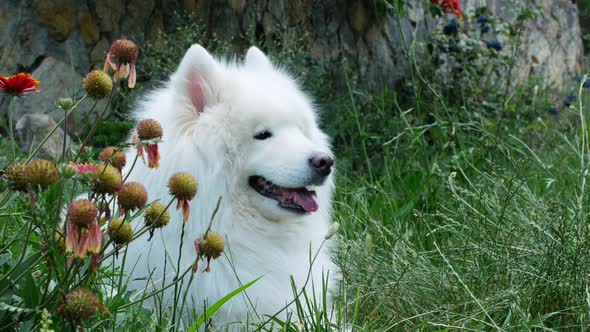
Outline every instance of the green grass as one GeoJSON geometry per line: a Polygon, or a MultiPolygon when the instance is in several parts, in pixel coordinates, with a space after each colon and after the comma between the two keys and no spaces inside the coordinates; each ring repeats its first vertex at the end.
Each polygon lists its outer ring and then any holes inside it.
{"type": "MultiPolygon", "coordinates": [[[[360,325],[368,329],[389,330],[473,329],[477,330],[586,329],[589,325],[590,237],[588,225],[588,132],[581,127],[577,111],[571,109],[557,117],[542,113],[534,124],[512,119],[483,119],[467,107],[458,116],[440,117],[428,124],[413,116],[415,109],[392,111],[390,103],[377,103],[386,107],[369,108],[356,124],[355,106],[348,104],[349,128],[358,127],[358,131],[340,135],[343,139],[337,150],[344,165],[340,164],[334,217],[342,226],[343,239],[337,258],[344,275],[344,300],[351,306],[358,306],[360,325]],[[384,126],[373,129],[364,121],[368,116],[384,126]]],[[[523,114],[536,110],[520,109],[523,114]]],[[[367,97],[359,93],[358,100],[367,97]]]]}

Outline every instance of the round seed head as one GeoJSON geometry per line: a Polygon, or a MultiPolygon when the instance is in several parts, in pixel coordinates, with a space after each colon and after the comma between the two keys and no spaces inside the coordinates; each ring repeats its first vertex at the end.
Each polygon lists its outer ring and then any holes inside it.
{"type": "Polygon", "coordinates": [[[60,309],[60,312],[63,317],[69,320],[76,321],[80,321],[87,320],[93,316],[99,307],[100,305],[95,295],[89,290],[85,288],[79,287],[67,294],[60,309]]]}
{"type": "Polygon", "coordinates": [[[146,119],[139,122],[136,129],[137,129],[138,137],[141,140],[147,140],[159,138],[163,137],[163,130],[159,122],[153,119],[146,119]]]}
{"type": "Polygon", "coordinates": [[[133,210],[144,207],[147,201],[147,193],[145,187],[141,184],[137,182],[129,182],[122,185],[119,191],[118,196],[119,203],[123,209],[128,210],[133,210]]]}
{"type": "Polygon", "coordinates": [[[72,202],[69,206],[67,210],[67,219],[74,224],[81,227],[85,227],[89,224],[93,222],[96,218],[98,214],[98,209],[93,203],[86,199],[80,199],[72,202]]]}
{"type": "Polygon", "coordinates": [[[130,224],[121,219],[117,218],[112,218],[109,223],[107,231],[111,239],[115,244],[122,245],[131,242],[132,238],[132,229],[130,224]]]}
{"type": "Polygon", "coordinates": [[[59,179],[59,175],[57,170],[53,163],[47,160],[43,159],[37,159],[32,161],[27,164],[24,170],[24,177],[29,185],[34,187],[39,186],[43,188],[46,188],[56,183],[59,179]]]}
{"type": "Polygon", "coordinates": [[[125,166],[126,162],[126,158],[125,153],[121,151],[117,151],[117,147],[110,146],[105,148],[99,153],[98,158],[100,161],[105,162],[110,161],[111,165],[120,170],[125,166]]]}
{"type": "Polygon", "coordinates": [[[91,97],[95,99],[102,99],[106,97],[110,94],[113,87],[113,83],[111,78],[108,74],[101,70],[94,70],[87,74],[82,83],[84,91],[91,97]]]}
{"type": "Polygon", "coordinates": [[[208,258],[218,258],[222,253],[224,249],[224,239],[218,234],[209,230],[204,237],[202,237],[198,240],[200,253],[204,256],[208,258]]]}
{"type": "Polygon", "coordinates": [[[5,171],[4,177],[6,180],[10,189],[23,192],[27,191],[28,183],[24,175],[24,171],[26,166],[26,163],[19,161],[15,161],[8,166],[5,171]]]}
{"type": "Polygon", "coordinates": [[[109,53],[113,55],[114,62],[119,63],[133,63],[136,61],[138,54],[138,50],[137,46],[132,40],[124,39],[119,39],[113,42],[110,49],[109,53]]]}
{"type": "Polygon", "coordinates": [[[144,211],[145,225],[148,227],[160,228],[168,224],[170,219],[170,215],[166,208],[166,206],[158,202],[154,202],[144,211]]]}
{"type": "Polygon", "coordinates": [[[118,191],[121,185],[122,180],[121,175],[117,169],[110,165],[104,164],[99,164],[93,172],[93,190],[98,193],[103,194],[112,194],[118,191]]]}
{"type": "Polygon", "coordinates": [[[180,172],[175,174],[169,179],[168,183],[168,187],[171,195],[178,199],[183,200],[189,201],[193,199],[197,192],[197,182],[193,176],[185,172],[180,172]]]}

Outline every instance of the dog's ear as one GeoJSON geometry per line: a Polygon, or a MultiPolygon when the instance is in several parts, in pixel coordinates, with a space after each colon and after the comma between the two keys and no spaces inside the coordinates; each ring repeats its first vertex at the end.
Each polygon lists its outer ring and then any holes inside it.
{"type": "Polygon", "coordinates": [[[215,86],[217,82],[220,70],[218,63],[202,46],[195,44],[190,47],[183,58],[177,70],[172,79],[174,84],[177,86],[177,90],[186,95],[191,101],[197,112],[203,112],[206,106],[215,103],[215,86]]]}
{"type": "Polygon", "coordinates": [[[268,58],[261,50],[254,46],[253,46],[248,49],[245,59],[246,66],[250,66],[260,68],[272,68],[272,64],[268,58]]]}

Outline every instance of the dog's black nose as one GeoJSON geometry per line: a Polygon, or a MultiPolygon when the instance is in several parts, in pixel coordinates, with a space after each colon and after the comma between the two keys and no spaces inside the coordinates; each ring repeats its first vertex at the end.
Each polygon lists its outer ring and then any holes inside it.
{"type": "Polygon", "coordinates": [[[309,160],[313,168],[318,174],[323,176],[327,176],[331,173],[331,169],[334,163],[334,161],[330,156],[325,153],[319,152],[315,152],[309,160]]]}

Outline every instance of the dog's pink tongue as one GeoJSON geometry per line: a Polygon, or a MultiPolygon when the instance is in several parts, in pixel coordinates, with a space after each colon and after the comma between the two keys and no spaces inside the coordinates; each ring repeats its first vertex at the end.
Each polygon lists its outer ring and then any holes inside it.
{"type": "Polygon", "coordinates": [[[307,212],[314,212],[318,210],[318,204],[316,200],[315,199],[315,193],[313,192],[296,192],[295,195],[297,200],[297,204],[298,204],[307,212]]]}

